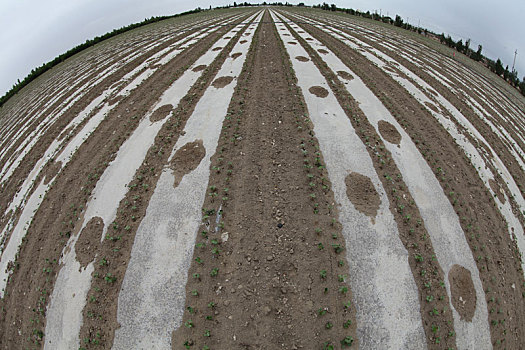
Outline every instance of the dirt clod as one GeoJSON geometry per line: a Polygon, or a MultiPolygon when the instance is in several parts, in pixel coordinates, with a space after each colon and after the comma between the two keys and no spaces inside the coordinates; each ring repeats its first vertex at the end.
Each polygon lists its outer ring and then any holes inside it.
{"type": "Polygon", "coordinates": [[[313,86],[309,88],[309,92],[320,98],[324,98],[328,96],[328,90],[320,86],[313,86]]]}
{"type": "Polygon", "coordinates": [[[381,201],[377,192],[370,178],[358,173],[352,172],[345,178],[345,182],[347,189],[347,196],[356,209],[362,213],[372,218],[373,223],[377,214],[381,201]]]}
{"type": "Polygon", "coordinates": [[[215,88],[222,88],[226,86],[232,82],[234,78],[231,76],[222,76],[224,77],[220,77],[214,80],[212,84],[215,88]]]}
{"type": "Polygon", "coordinates": [[[477,300],[476,293],[471,276],[471,272],[467,269],[459,265],[453,265],[449,272],[449,279],[452,298],[452,303],[454,307],[459,314],[461,319],[468,322],[472,321],[476,308],[476,302],[477,300]]]}
{"type": "Polygon", "coordinates": [[[382,137],[387,141],[391,143],[399,145],[399,144],[401,140],[401,136],[400,134],[395,127],[395,126],[388,122],[383,120],[382,120],[378,123],[379,132],[380,132],[382,137]]]}
{"type": "Polygon", "coordinates": [[[185,145],[176,152],[171,162],[170,167],[173,171],[174,177],[175,175],[174,187],[177,187],[180,183],[185,175],[194,170],[200,163],[206,154],[205,149],[203,146],[203,140],[196,140],[185,145]]]}
{"type": "Polygon", "coordinates": [[[160,107],[153,112],[149,118],[151,122],[156,122],[162,120],[168,116],[173,109],[173,105],[169,104],[167,104],[160,107]]]}

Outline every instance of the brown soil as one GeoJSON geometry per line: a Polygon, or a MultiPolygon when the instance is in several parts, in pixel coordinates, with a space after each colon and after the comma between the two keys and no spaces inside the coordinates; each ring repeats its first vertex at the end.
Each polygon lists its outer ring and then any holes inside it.
{"type": "Polygon", "coordinates": [[[197,167],[205,156],[205,149],[202,140],[197,140],[186,144],[176,152],[171,162],[170,167],[173,171],[174,176],[175,178],[174,183],[174,187],[177,187],[184,176],[190,172],[197,168],[197,167]]]}
{"type": "Polygon", "coordinates": [[[199,65],[195,67],[191,70],[194,72],[198,72],[203,70],[208,66],[204,65],[199,65]]]}
{"type": "Polygon", "coordinates": [[[213,51],[219,51],[223,49],[223,47],[216,47],[211,50],[213,51]]]}
{"type": "Polygon", "coordinates": [[[397,130],[394,125],[386,121],[382,120],[378,122],[378,128],[381,135],[384,139],[391,143],[399,145],[401,140],[401,135],[397,130]]]}
{"type": "Polygon", "coordinates": [[[328,90],[320,86],[313,86],[309,88],[309,92],[314,95],[321,98],[324,98],[328,96],[328,90]]]}
{"type": "Polygon", "coordinates": [[[243,54],[239,52],[238,52],[233,54],[230,56],[234,59],[235,59],[241,56],[243,54]]]}
{"type": "Polygon", "coordinates": [[[243,44],[247,42],[247,40],[242,40],[241,39],[240,44],[243,44]]]}
{"type": "Polygon", "coordinates": [[[149,118],[152,123],[157,122],[164,119],[170,115],[170,114],[173,110],[173,105],[169,104],[167,104],[162,106],[157,109],[151,114],[149,118]]]}
{"type": "Polygon", "coordinates": [[[354,77],[349,73],[345,71],[338,71],[337,74],[342,78],[346,80],[350,80],[349,81],[353,79],[354,77]]]}
{"type": "MultiPolygon", "coordinates": [[[[94,186],[122,144],[135,128],[140,120],[137,116],[144,115],[158,99],[163,91],[169,87],[195,60],[210,48],[227,29],[225,28],[206,37],[180,54],[177,59],[172,61],[160,69],[137,88],[112,111],[100,125],[96,132],[87,139],[56,179],[53,186],[47,193],[28,230],[17,259],[17,263],[6,289],[6,295],[13,296],[0,300],[1,313],[0,322],[0,348],[7,349],[33,347],[41,342],[42,333],[45,326],[45,310],[54,285],[56,272],[60,267],[51,263],[59,260],[63,248],[71,235],[75,234],[77,222],[94,186]],[[49,273],[42,273],[43,265],[51,268],[49,273]]],[[[102,305],[103,312],[95,308],[98,317],[92,318],[85,315],[81,339],[89,338],[97,332],[91,333],[90,328],[97,329],[102,336],[97,340],[104,344],[112,339],[112,333],[116,326],[116,310],[116,296],[119,290],[113,290],[106,284],[98,285],[96,277],[94,283],[101,291],[96,293],[98,303],[90,303],[90,307],[102,305]],[[108,300],[112,301],[104,304],[108,300]]],[[[117,278],[122,278],[130,254],[123,247],[131,247],[136,226],[131,224],[131,231],[118,241],[106,240],[100,249],[102,256],[108,257],[109,265],[101,266],[95,263],[95,272],[99,269],[115,269],[117,278]],[[124,260],[119,262],[119,256],[124,260]]],[[[166,138],[181,123],[174,115],[173,122],[167,122],[165,126],[164,139],[157,139],[156,143],[172,138],[166,138]]],[[[152,161],[147,167],[148,175],[143,181],[150,182],[156,170],[163,168],[152,161]]],[[[145,210],[146,203],[137,198],[134,202],[138,211],[134,218],[140,218],[140,212],[145,210]]],[[[59,135],[62,129],[49,133],[49,137],[59,135]]],[[[150,158],[156,159],[159,152],[150,152],[150,158]]],[[[120,280],[111,285],[120,287],[120,280]]],[[[146,193],[148,188],[139,187],[146,193]]]]}
{"type": "Polygon", "coordinates": [[[323,49],[318,49],[318,52],[322,54],[328,54],[328,51],[323,49]]]}
{"type": "Polygon", "coordinates": [[[93,217],[86,225],[80,233],[79,238],[76,243],[75,246],[76,257],[80,264],[82,268],[84,268],[93,261],[100,247],[101,243],[100,242],[104,228],[104,223],[101,217],[93,217]]]}
{"type": "Polygon", "coordinates": [[[381,201],[379,196],[370,178],[358,173],[352,172],[345,179],[347,197],[357,210],[371,218],[373,223],[377,214],[381,201]]]}
{"type": "Polygon", "coordinates": [[[327,343],[337,346],[344,337],[352,336],[356,346],[354,308],[345,309],[342,303],[352,299],[349,287],[336,276],[347,274],[344,254],[337,254],[332,244],[340,244],[343,250],[344,242],[333,206],[334,200],[327,177],[326,170],[315,167],[305,172],[305,159],[314,163],[317,144],[309,120],[301,116],[305,112],[300,91],[291,75],[290,62],[273,24],[266,20],[258,29],[230,105],[228,115],[232,117],[224,122],[217,153],[212,158],[211,168],[230,164],[231,173],[212,171],[209,181],[210,186],[203,209],[210,212],[209,223],[215,223],[218,207],[222,204],[221,225],[201,226],[196,244],[206,244],[194,249],[194,258],[199,257],[202,264],[192,263],[186,288],[187,297],[182,325],[172,336],[173,349],[184,349],[185,342],[198,349],[206,345],[213,349],[320,349],[327,343]],[[214,199],[211,188],[220,189],[228,187],[227,200],[214,199]],[[229,239],[216,245],[221,253],[213,254],[213,240],[228,231],[229,239]],[[215,267],[219,270],[217,276],[209,276],[215,267]],[[191,290],[198,290],[198,298],[191,295],[191,290]],[[194,326],[190,328],[183,326],[191,321],[194,326]],[[342,326],[347,320],[351,321],[346,329],[342,326]],[[317,184],[311,190],[308,182],[317,184]],[[203,336],[209,330],[210,337],[203,336]],[[315,194],[315,201],[309,194],[315,194]]]}
{"type": "Polygon", "coordinates": [[[495,194],[499,200],[500,202],[504,204],[506,201],[503,191],[503,190],[494,179],[489,179],[489,184],[492,190],[495,194]]]}
{"type": "Polygon", "coordinates": [[[467,269],[459,265],[453,265],[449,272],[449,279],[452,299],[452,303],[455,309],[459,314],[461,319],[470,323],[475,313],[477,300],[475,288],[471,276],[471,272],[467,269]]]}
{"type": "MultiPolygon", "coordinates": [[[[496,204],[462,150],[455,143],[446,130],[427,112],[422,110],[420,104],[397,83],[362,56],[349,49],[346,45],[312,27],[316,37],[326,43],[365,83],[382,101],[392,114],[405,129],[429,164],[436,172],[445,193],[449,194],[449,200],[455,208],[476,262],[489,307],[499,312],[489,312],[489,318],[493,345],[497,348],[519,348],[524,342],[525,316],[525,304],[522,297],[525,293],[525,285],[519,252],[515,244],[509,237],[506,222],[497,208],[496,204]]],[[[505,164],[513,164],[512,158],[503,157],[505,164]]],[[[440,91],[448,99],[454,101],[454,97],[440,91]]],[[[433,87],[440,85],[432,82],[433,87]]],[[[486,136],[490,140],[494,139],[486,136]]]]}
{"type": "Polygon", "coordinates": [[[62,163],[61,161],[55,162],[56,161],[51,161],[46,164],[46,167],[44,171],[44,184],[46,185],[55,177],[62,167],[62,163]]]}
{"type": "Polygon", "coordinates": [[[218,89],[219,88],[223,88],[228,85],[233,81],[234,77],[230,76],[223,76],[214,80],[213,84],[211,85],[218,89]]]}
{"type": "Polygon", "coordinates": [[[287,42],[292,45],[296,45],[297,43],[293,41],[289,41],[291,42],[287,42]]]}
{"type": "Polygon", "coordinates": [[[296,59],[302,62],[306,62],[309,61],[309,58],[302,56],[297,56],[296,59]]]}

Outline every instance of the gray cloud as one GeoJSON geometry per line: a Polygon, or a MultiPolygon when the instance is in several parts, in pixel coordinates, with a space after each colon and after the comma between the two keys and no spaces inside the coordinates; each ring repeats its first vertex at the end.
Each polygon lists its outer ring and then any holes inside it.
{"type": "MultiPolygon", "coordinates": [[[[23,78],[34,68],[94,36],[101,35],[112,30],[153,16],[174,14],[199,7],[205,8],[225,5],[232,2],[216,0],[196,0],[192,1],[172,0],[114,0],[110,1],[94,0],[50,0],[46,1],[26,0],[0,2],[0,41],[3,45],[0,61],[0,96],[18,80],[23,78]]],[[[481,43],[484,49],[484,53],[493,58],[500,57],[505,65],[512,66],[513,53],[516,48],[519,54],[516,66],[521,76],[525,74],[525,44],[522,38],[523,33],[520,29],[521,14],[525,13],[525,2],[514,0],[503,0],[495,4],[484,1],[462,0],[429,0],[423,1],[399,0],[394,3],[388,0],[355,0],[351,2],[339,0],[326,2],[335,4],[340,7],[351,7],[355,9],[377,11],[393,16],[397,13],[414,25],[421,21],[421,25],[437,32],[444,32],[452,35],[455,39],[471,37],[473,46],[481,43]]],[[[320,3],[323,1],[302,1],[310,5],[320,3]]],[[[300,1],[289,1],[296,4],[300,1]]]]}

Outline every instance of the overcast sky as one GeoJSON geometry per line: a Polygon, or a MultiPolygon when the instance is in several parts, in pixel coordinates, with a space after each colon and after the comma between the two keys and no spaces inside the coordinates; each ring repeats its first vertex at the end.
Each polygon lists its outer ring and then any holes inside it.
{"type": "MultiPolygon", "coordinates": [[[[18,79],[22,80],[31,70],[86,40],[126,25],[141,21],[152,16],[175,14],[199,7],[205,8],[225,5],[232,2],[217,0],[147,0],[0,0],[0,42],[2,46],[0,53],[0,95],[4,94],[18,79]]],[[[504,66],[512,67],[514,51],[518,50],[516,65],[520,79],[525,75],[525,30],[523,24],[523,15],[525,11],[525,0],[503,0],[495,2],[484,0],[353,0],[349,1],[327,1],[341,7],[375,11],[392,16],[398,14],[416,26],[420,20],[421,26],[439,33],[445,32],[457,40],[471,38],[471,47],[475,49],[480,42],[483,46],[483,53],[489,57],[502,59],[504,66]]],[[[302,0],[306,4],[311,5],[323,2],[302,0]]],[[[302,1],[288,1],[295,4],[302,1]]]]}

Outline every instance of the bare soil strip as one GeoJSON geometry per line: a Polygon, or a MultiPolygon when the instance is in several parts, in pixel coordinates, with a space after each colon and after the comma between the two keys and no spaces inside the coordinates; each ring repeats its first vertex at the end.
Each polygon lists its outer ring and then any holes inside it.
{"type": "Polygon", "coordinates": [[[45,197],[42,205],[33,220],[20,251],[14,271],[6,290],[6,297],[0,301],[2,308],[0,346],[4,348],[20,348],[24,345],[42,341],[45,312],[49,296],[53,289],[60,254],[68,238],[73,234],[76,223],[98,179],[125,140],[137,126],[139,119],[136,115],[144,115],[161,94],[171,83],[171,79],[179,76],[222,35],[223,29],[183,52],[179,59],[166,65],[135,90],[133,94],[121,101],[116,109],[101,124],[96,133],[92,134],[54,182],[52,188],[45,197]]]}
{"type": "MultiPolygon", "coordinates": [[[[131,347],[141,347],[170,348],[172,330],[180,326],[184,309],[184,288],[188,268],[191,263],[191,254],[198,228],[210,170],[210,158],[215,153],[222,123],[236,83],[217,88],[212,84],[199,99],[191,116],[188,120],[168,160],[170,167],[164,170],[161,175],[149,202],[147,212],[137,231],[130,259],[119,296],[117,319],[121,327],[116,331],[113,345],[113,349],[127,349],[131,347]],[[192,160],[192,167],[183,166],[188,162],[192,149],[198,156],[192,160]],[[160,271],[156,270],[159,265],[169,267],[160,271]],[[172,173],[171,167],[175,167],[177,173],[172,173]]],[[[228,56],[217,73],[215,81],[231,73],[235,78],[241,71],[244,60],[238,60],[228,56]]],[[[262,17],[262,10],[255,20],[257,24],[252,24],[245,29],[243,25],[236,27],[252,34],[262,17]]],[[[248,45],[238,43],[232,47],[228,45],[227,49],[233,51],[248,49],[248,45]]]]}
{"type": "Polygon", "coordinates": [[[515,245],[506,233],[506,224],[488,191],[483,190],[483,184],[462,150],[458,150],[453,139],[432,117],[423,112],[415,100],[395,82],[362,56],[323,32],[309,26],[310,30],[343,60],[365,83],[380,99],[409,135],[437,175],[443,189],[461,219],[460,223],[467,236],[469,245],[474,256],[483,285],[489,310],[489,318],[493,345],[505,344],[508,349],[523,343],[521,330],[524,325],[522,294],[524,285],[520,257],[515,245]],[[424,115],[425,123],[420,123],[424,115]]]}
{"type": "Polygon", "coordinates": [[[174,349],[199,348],[243,349],[248,348],[286,349],[336,347],[343,343],[356,345],[354,307],[349,286],[345,282],[347,269],[343,251],[345,247],[330,185],[309,120],[304,118],[305,109],[291,69],[289,59],[267,14],[255,38],[224,122],[217,153],[212,158],[212,169],[200,228],[186,287],[186,308],[182,325],[173,336],[174,349]]]}

